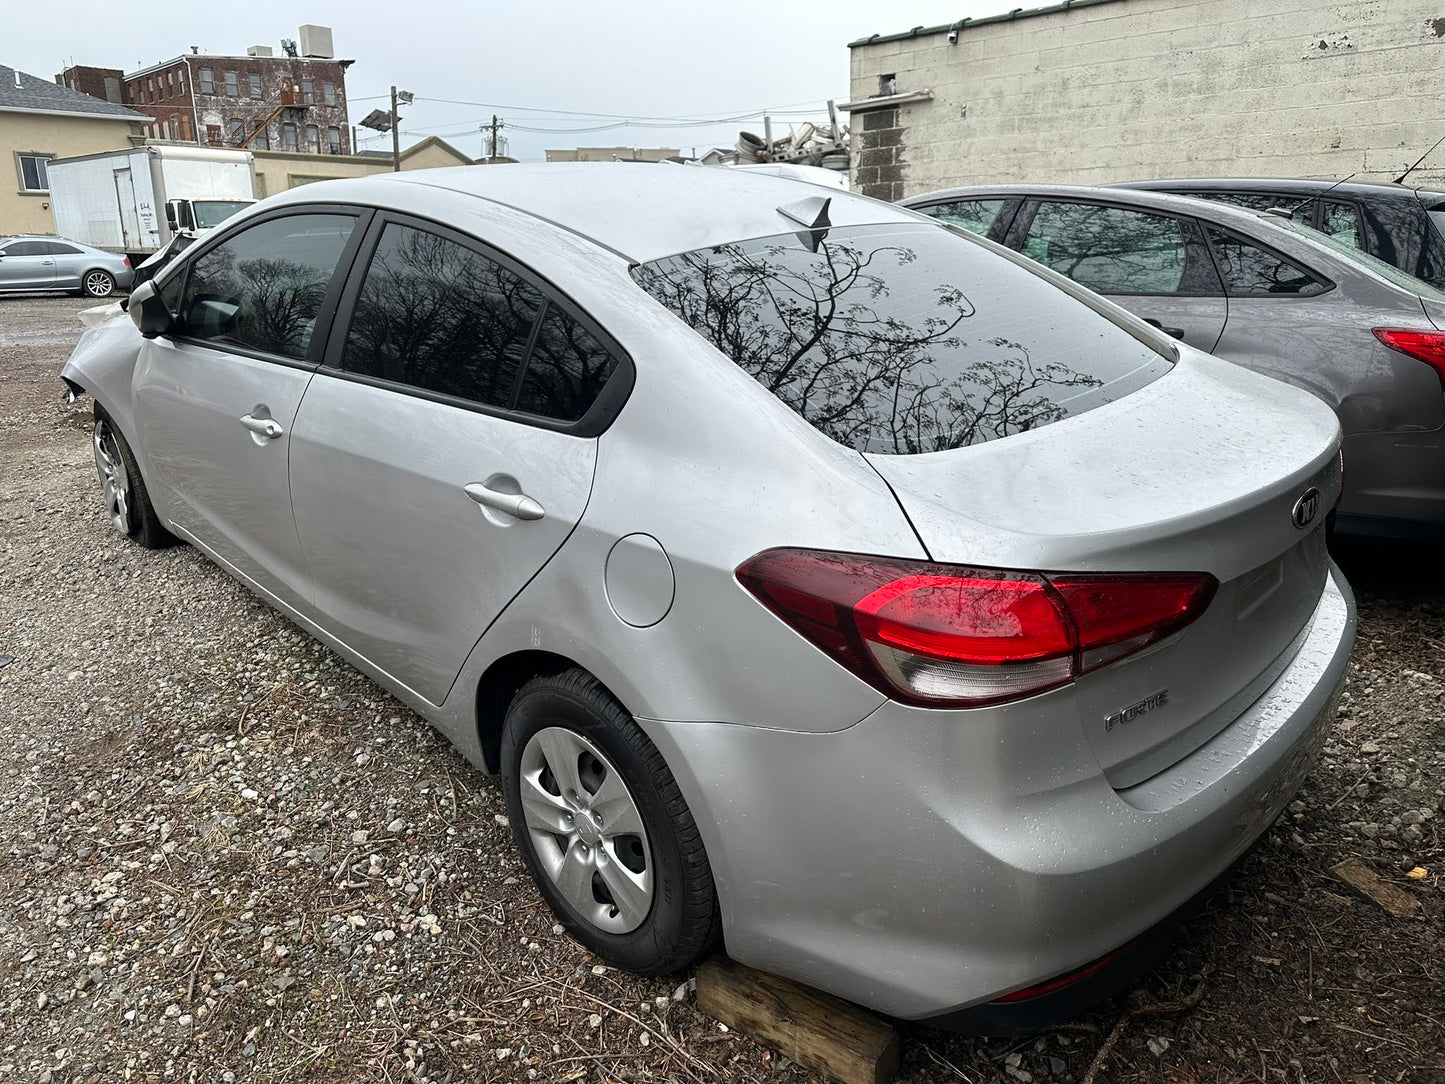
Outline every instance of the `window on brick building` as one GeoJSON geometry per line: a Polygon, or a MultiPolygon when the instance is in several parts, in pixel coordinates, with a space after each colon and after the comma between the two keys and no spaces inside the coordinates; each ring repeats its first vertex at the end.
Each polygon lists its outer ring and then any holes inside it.
{"type": "Polygon", "coordinates": [[[302,102],[309,104],[315,104],[315,94],[314,81],[310,80],[301,80],[302,96],[302,102]]]}
{"type": "Polygon", "coordinates": [[[227,71],[224,76],[225,80],[225,92],[227,97],[239,97],[239,87],[238,74],[233,71],[227,71]]]}
{"type": "Polygon", "coordinates": [[[334,155],[338,155],[342,153],[341,139],[341,132],[339,127],[335,126],[331,126],[327,128],[327,145],[329,153],[334,155]]]}
{"type": "Polygon", "coordinates": [[[214,78],[212,69],[199,69],[200,93],[204,95],[213,95],[215,92],[214,78]]]}
{"type": "Polygon", "coordinates": [[[243,121],[238,118],[232,118],[229,123],[229,140],[234,145],[239,145],[244,140],[246,133],[246,127],[243,121]]]}
{"type": "Polygon", "coordinates": [[[166,74],[166,78],[167,96],[174,96],[175,92],[175,74],[173,71],[166,74]]]}
{"type": "Polygon", "coordinates": [[[263,97],[262,80],[260,73],[251,73],[249,76],[249,96],[254,99],[260,99],[263,97]]]}
{"type": "Polygon", "coordinates": [[[293,123],[284,123],[281,127],[281,150],[286,151],[294,151],[298,150],[297,136],[297,126],[293,123]]]}
{"type": "Polygon", "coordinates": [[[306,149],[309,153],[320,154],[320,146],[319,129],[317,125],[307,125],[305,130],[306,138],[306,149]]]}
{"type": "Polygon", "coordinates": [[[260,130],[254,137],[251,144],[252,149],[266,150],[270,150],[270,143],[269,128],[260,130]]]}
{"type": "Polygon", "coordinates": [[[220,145],[222,141],[222,130],[220,125],[207,124],[205,127],[206,133],[206,142],[212,145],[220,145]]]}
{"type": "Polygon", "coordinates": [[[324,104],[330,106],[336,104],[336,83],[327,81],[322,84],[324,104]]]}

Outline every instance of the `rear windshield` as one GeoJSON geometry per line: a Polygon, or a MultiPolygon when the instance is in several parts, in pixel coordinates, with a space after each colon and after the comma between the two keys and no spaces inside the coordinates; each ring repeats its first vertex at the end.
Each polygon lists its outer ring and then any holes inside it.
{"type": "Polygon", "coordinates": [[[639,265],[632,272],[639,284],[813,426],[842,445],[870,453],[907,454],[953,449],[1031,430],[1092,409],[1136,390],[1168,371],[1171,363],[1120,326],[1046,280],[949,228],[909,223],[784,234],[693,251],[639,265]]]}
{"type": "Polygon", "coordinates": [[[1271,224],[1283,227],[1328,249],[1335,255],[1386,280],[1392,284],[1414,294],[1436,301],[1445,301],[1445,292],[1393,265],[1361,251],[1355,246],[1305,224],[1289,219],[1273,217],[1266,220],[1271,224]]]}

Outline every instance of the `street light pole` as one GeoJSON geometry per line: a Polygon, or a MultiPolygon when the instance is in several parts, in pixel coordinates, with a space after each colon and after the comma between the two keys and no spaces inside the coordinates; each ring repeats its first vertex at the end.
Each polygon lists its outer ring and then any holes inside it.
{"type": "Polygon", "coordinates": [[[393,85],[390,89],[390,115],[393,149],[393,171],[400,171],[399,127],[397,109],[397,88],[393,85]]]}

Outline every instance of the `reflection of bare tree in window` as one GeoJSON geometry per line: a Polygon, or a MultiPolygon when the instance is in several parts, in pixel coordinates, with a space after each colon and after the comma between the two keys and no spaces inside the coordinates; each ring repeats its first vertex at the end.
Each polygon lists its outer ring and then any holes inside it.
{"type": "Polygon", "coordinates": [[[263,258],[241,262],[237,269],[249,296],[248,302],[239,314],[233,337],[268,351],[294,357],[305,356],[315,321],[329,283],[329,275],[320,273],[315,268],[285,260],[263,258]]]}
{"type": "Polygon", "coordinates": [[[571,421],[581,418],[596,399],[617,364],[614,357],[582,326],[554,304],[549,309],[540,329],[527,370],[518,404],[519,409],[539,415],[571,421]]]}
{"type": "Polygon", "coordinates": [[[1025,254],[1098,292],[1166,294],[1180,291],[1195,292],[1184,279],[1188,271],[1183,227],[1177,219],[1116,208],[1081,204],[1043,202],[1039,206],[1025,243],[1025,254]]]}
{"type": "Polygon", "coordinates": [[[518,367],[541,299],[535,290],[498,264],[437,234],[393,225],[387,229],[367,275],[352,324],[344,364],[348,369],[493,405],[509,405],[518,367]]]}
{"type": "Polygon", "coordinates": [[[976,310],[960,287],[936,280],[927,296],[894,295],[900,272],[918,258],[913,248],[896,245],[870,247],[848,240],[822,240],[816,253],[789,242],[737,243],[660,260],[634,270],[639,283],[795,411],[838,442],[865,451],[908,453],[954,448],[1044,425],[1065,415],[1058,389],[1098,386],[1102,382],[1055,362],[1036,364],[1025,345],[1002,336],[965,339],[960,333],[976,310]]]}

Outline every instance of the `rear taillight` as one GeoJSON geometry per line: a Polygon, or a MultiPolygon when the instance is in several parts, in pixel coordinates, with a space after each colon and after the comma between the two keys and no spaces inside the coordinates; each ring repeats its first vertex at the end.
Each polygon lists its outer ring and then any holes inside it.
{"type": "Polygon", "coordinates": [[[123,257],[123,262],[124,266],[128,268],[132,266],[129,256],[123,257]]]}
{"type": "Polygon", "coordinates": [[[1443,388],[1445,388],[1445,332],[1411,329],[1374,328],[1372,333],[1385,345],[1432,367],[1440,378],[1443,388]]]}
{"type": "Polygon", "coordinates": [[[1055,688],[1171,635],[1200,616],[1213,597],[1218,582],[1209,574],[1050,574],[981,570],[864,555],[780,548],[761,553],[737,568],[738,580],[780,618],[852,672],[896,700],[930,706],[974,707],[1014,700],[1055,688]]]}

